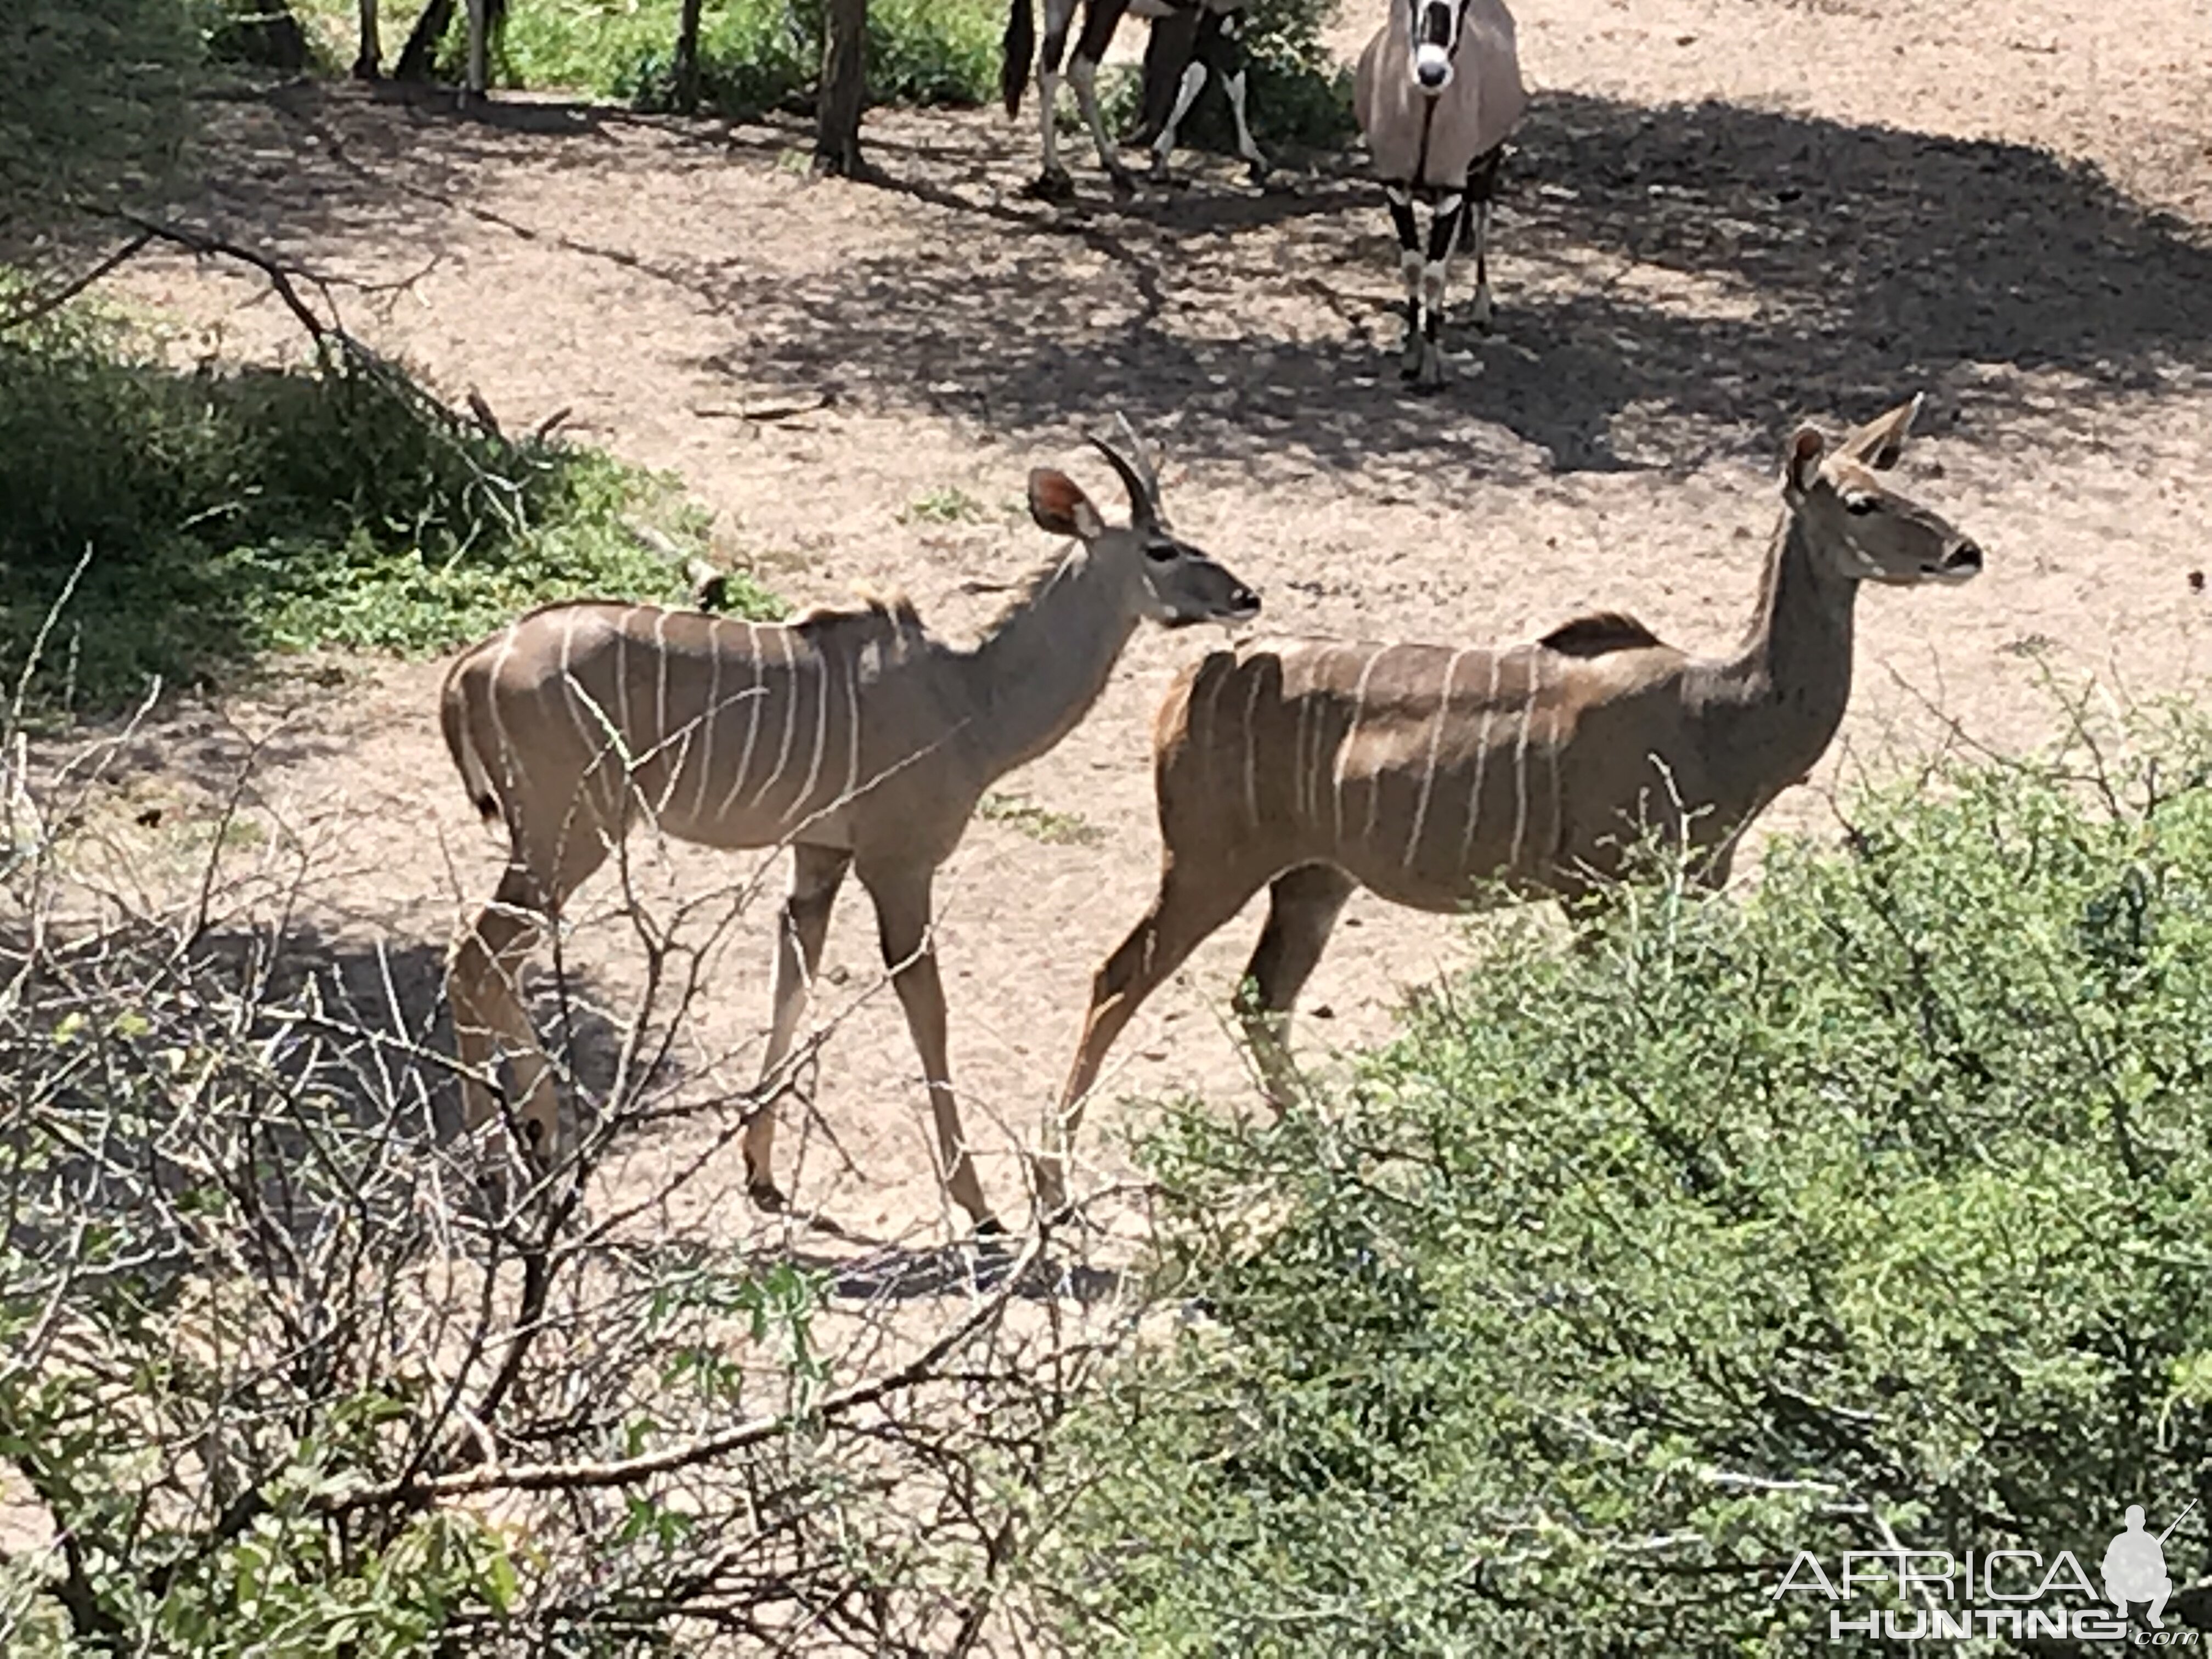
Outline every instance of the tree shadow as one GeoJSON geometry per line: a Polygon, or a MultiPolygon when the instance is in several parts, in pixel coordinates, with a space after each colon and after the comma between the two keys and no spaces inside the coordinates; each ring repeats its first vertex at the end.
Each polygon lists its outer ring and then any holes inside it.
{"type": "MultiPolygon", "coordinates": [[[[1420,399],[1401,389],[1382,349],[1395,343],[1395,270],[1378,198],[1339,179],[1272,201],[1197,193],[1086,217],[1071,233],[1108,260],[1104,269],[1072,270],[1060,226],[992,204],[988,259],[905,252],[805,276],[727,272],[716,298],[749,326],[726,361],[751,381],[842,387],[862,368],[873,396],[956,407],[999,428],[1044,428],[1118,406],[1146,423],[1176,423],[1194,451],[1236,460],[1288,454],[1316,467],[1352,470],[1382,458],[1422,464],[1449,440],[1457,465],[1513,464],[1528,444],[1555,470],[1684,463],[1710,449],[1712,424],[1767,431],[1800,409],[1860,407],[1910,386],[1972,387],[1979,414],[2023,394],[1990,370],[2061,371],[2122,391],[2154,388],[2169,366],[2203,367],[2212,331],[2212,252],[2192,228],[2132,202],[2095,167],[2014,143],[1950,138],[1717,103],[1650,108],[1575,94],[1540,100],[1522,134],[1494,245],[1500,336],[1455,332],[1475,362],[1442,398],[1420,399]],[[1317,294],[1345,326],[1317,339],[1270,325],[1269,290],[1317,294]],[[1668,416],[1692,416],[1701,430],[1666,433],[1668,416]]],[[[921,174],[896,188],[943,207],[972,206],[959,182],[921,174]]]]}

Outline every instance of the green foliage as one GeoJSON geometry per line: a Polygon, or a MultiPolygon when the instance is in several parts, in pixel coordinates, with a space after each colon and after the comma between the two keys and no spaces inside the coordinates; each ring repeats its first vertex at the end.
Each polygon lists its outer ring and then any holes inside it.
{"type": "MultiPolygon", "coordinates": [[[[549,0],[512,8],[501,54],[508,85],[570,88],[658,111],[673,108],[679,0],[549,0]]],[[[995,97],[1004,10],[994,0],[872,0],[869,9],[868,70],[871,98],[887,103],[974,106],[995,97]]],[[[702,107],[740,118],[781,106],[803,106],[811,98],[822,57],[823,9],[819,0],[733,0],[704,6],[702,19],[699,64],[702,107]]],[[[459,8],[441,57],[444,70],[457,76],[465,45],[459,8]]],[[[317,0],[312,8],[336,28],[348,27],[351,0],[317,0]]]]}
{"type": "MultiPolygon", "coordinates": [[[[2210,1494],[2212,1152],[2212,744],[2179,721],[2128,762],[1987,767],[1863,801],[1846,851],[1778,843],[1754,891],[1700,900],[1676,879],[1628,888],[1576,948],[1526,910],[1505,919],[1482,966],[1425,1004],[1349,1091],[1313,1099],[1264,1128],[1178,1110],[1148,1148],[1161,1187],[1160,1287],[1192,1313],[1120,1369],[1063,1454],[1080,1499],[1045,1574],[1078,1650],[1168,1654],[1729,1654],[1828,1649],[1826,1601],[1768,1596],[1797,1553],[1880,1548],[2073,1550],[2092,1571],[2130,1502],[2166,1521],[2210,1494]]],[[[2201,1504],[2166,1545],[2177,1582],[2194,1577],[2209,1529],[2201,1504]]]]}
{"type": "Polygon", "coordinates": [[[39,239],[83,210],[147,206],[173,173],[194,123],[190,99],[201,58],[198,8],[186,0],[11,0],[0,9],[0,263],[24,260],[44,251],[39,239]]]}
{"type": "MultiPolygon", "coordinates": [[[[329,644],[420,653],[443,647],[544,599],[596,592],[676,599],[679,574],[624,527],[627,518],[661,519],[695,538],[702,528],[665,482],[643,478],[595,453],[544,440],[512,441],[452,418],[391,369],[342,356],[311,369],[176,372],[121,329],[71,319],[0,337],[0,679],[12,686],[33,641],[82,556],[89,562],[41,665],[40,702],[100,708],[140,695],[148,675],[195,681],[263,652],[329,644]]],[[[738,608],[763,615],[766,595],[743,586],[738,608]]]]}

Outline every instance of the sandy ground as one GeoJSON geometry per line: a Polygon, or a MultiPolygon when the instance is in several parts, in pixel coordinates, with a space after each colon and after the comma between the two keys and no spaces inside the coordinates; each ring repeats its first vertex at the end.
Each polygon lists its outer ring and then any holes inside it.
{"type": "MultiPolygon", "coordinates": [[[[1744,624],[1776,499],[1771,457],[1798,414],[1853,420],[1924,390],[1929,414],[1904,477],[1990,550],[1988,574],[1964,590],[1868,596],[1852,714],[1813,787],[1789,796],[1771,822],[1822,828],[1825,787],[1960,740],[2019,748],[2052,729],[2046,674],[2134,696],[2195,684],[2207,665],[2206,599],[2191,591],[2212,507],[2212,32],[2199,0],[1966,0],[1941,9],[1809,0],[1528,0],[1521,21],[1532,106],[1498,219],[1496,333],[1461,333],[1454,386],[1424,400],[1395,380],[1395,260],[1379,201],[1351,159],[1286,173],[1260,195],[1222,161],[1185,161],[1188,187],[1115,204],[1078,147],[1075,205],[1027,202],[1034,128],[988,112],[876,116],[866,135],[885,186],[809,181],[797,133],[507,100],[482,118],[347,88],[296,92],[231,117],[204,220],[326,272],[407,287],[381,298],[340,292],[348,324],[455,395],[475,389],[513,426],[571,409],[571,429],[633,461],[675,470],[715,515],[718,542],[796,602],[840,597],[854,581],[905,588],[943,632],[971,631],[1053,547],[1018,511],[1028,467],[1064,463],[1110,499],[1111,480],[1079,438],[1116,409],[1169,449],[1168,501],[1179,528],[1261,589],[1274,629],[1464,641],[1524,635],[1591,605],[1628,608],[1686,647],[1724,647],[1744,624]],[[949,522],[915,510],[957,489],[978,506],[949,522]],[[824,407],[778,422],[732,410],[819,400],[824,407]]],[[[1033,1133],[1069,1058],[1093,969],[1148,902],[1158,860],[1146,753],[1151,713],[1174,673],[1222,636],[1145,632],[1075,735],[1000,788],[1092,832],[1054,841],[1007,817],[978,822],[940,879],[940,932],[957,1073],[995,1198],[1023,1212],[1011,1144],[1033,1133]]],[[[440,663],[353,665],[334,687],[303,676],[250,697],[166,713],[139,746],[131,801],[169,806],[143,855],[204,824],[240,732],[268,732],[256,811],[319,849],[311,921],[358,963],[379,943],[426,1003],[454,918],[489,890],[500,854],[473,823],[435,729],[440,663]]],[[[834,922],[817,1107],[850,1165],[811,1147],[798,1197],[865,1236],[930,1235],[942,1218],[912,1051],[857,892],[834,922]]],[[[1214,939],[1132,1028],[1085,1141],[1092,1177],[1123,1166],[1108,1139],[1130,1097],[1195,1090],[1228,1107],[1253,1103],[1222,1013],[1258,922],[1250,913],[1214,939]]],[[[1361,898],[1310,987],[1301,1040],[1310,1057],[1386,1035],[1404,989],[1472,958],[1462,926],[1361,898]]],[[[684,1025],[679,1093],[738,1087],[766,1023],[766,904],[739,926],[684,1025]]],[[[295,349],[288,320],[252,282],[176,260],[136,266],[129,291],[191,321],[193,345],[245,355],[295,349]]],[[[602,878],[568,949],[583,983],[618,1015],[640,983],[639,955],[602,878]]],[[[691,892],[744,878],[757,863],[680,851],[647,878],[691,892]]],[[[722,1228],[749,1225],[731,1170],[693,1203],[722,1228]]],[[[666,1130],[653,1157],[704,1144],[704,1123],[666,1130]]],[[[1372,27],[1363,18],[1334,37],[1349,55],[1372,27]]]]}

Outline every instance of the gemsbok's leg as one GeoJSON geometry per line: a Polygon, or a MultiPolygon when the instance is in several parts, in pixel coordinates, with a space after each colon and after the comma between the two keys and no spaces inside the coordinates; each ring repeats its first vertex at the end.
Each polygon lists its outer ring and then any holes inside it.
{"type": "Polygon", "coordinates": [[[1470,206],[1468,215],[1475,268],[1475,291],[1470,314],[1477,327],[1487,331],[1492,321],[1493,306],[1487,274],[1486,252],[1496,187],[1504,152],[1502,143],[1477,159],[1471,167],[1468,189],[1470,206]]]}
{"type": "Polygon", "coordinates": [[[1432,218],[1425,261],[1420,274],[1421,342],[1417,385],[1425,390],[1443,386],[1445,378],[1441,343],[1441,331],[1450,258],[1459,240],[1462,219],[1468,207],[1464,184],[1440,197],[1432,218]]]}
{"type": "Polygon", "coordinates": [[[773,983],[771,1029],[761,1073],[761,1097],[745,1128],[743,1149],[748,1194],[760,1208],[781,1210],[786,1201],[773,1176],[773,1148],[777,1101],[789,1087],[789,1079],[779,1076],[788,1055],[814,981],[836,897],[852,860],[849,851],[799,844],[793,847],[793,879],[778,921],[778,948],[773,983]]]}
{"type": "Polygon", "coordinates": [[[359,50],[351,71],[355,79],[373,81],[378,78],[380,72],[380,46],[378,15],[378,0],[359,0],[359,50]]]}
{"type": "Polygon", "coordinates": [[[488,85],[488,0],[468,0],[469,41],[465,88],[471,96],[481,98],[486,92],[488,85]]]}
{"type": "Polygon", "coordinates": [[[606,859],[610,848],[601,835],[580,826],[556,852],[536,862],[519,855],[509,864],[490,902],[454,937],[448,963],[448,994],[459,1064],[465,1126],[472,1131],[494,1115],[497,1103],[487,1085],[502,1048],[512,1063],[516,1121],[526,1148],[541,1164],[550,1164],[558,1152],[559,1114],[551,1064],[540,1043],[520,994],[520,975],[543,927],[558,918],[562,904],[606,859]]]}
{"type": "Polygon", "coordinates": [[[1133,195],[1136,181],[1117,157],[1104,124],[1097,95],[1096,81],[1098,67],[1127,6],[1127,0],[1090,0],[1085,27],[1069,64],[1068,78],[1075,90],[1080,109],[1094,141],[1102,167],[1108,173],[1118,196],[1133,195]]]}
{"type": "Polygon", "coordinates": [[[931,929],[931,870],[888,872],[863,868],[859,874],[875,904],[883,957],[890,969],[920,1058],[939,1140],[941,1175],[948,1191],[983,1233],[1001,1231],[989,1212],[962,1129],[950,1077],[945,1006],[931,929]]]}
{"type": "Polygon", "coordinates": [[[1290,1104],[1297,1078],[1286,1042],[1290,1011],[1324,951],[1333,927],[1358,884],[1354,878],[1330,865],[1308,865],[1285,873],[1271,884],[1269,915],[1237,994],[1237,1012],[1269,1098],[1279,1112],[1290,1104]]]}
{"type": "Polygon", "coordinates": [[[1410,185],[1397,182],[1386,182],[1382,188],[1401,246],[1401,271],[1406,291],[1406,335],[1401,354],[1401,374],[1411,380],[1419,374],[1423,362],[1421,315],[1423,258],[1410,185]]]}
{"type": "Polygon", "coordinates": [[[1148,996],[1185,961],[1196,946],[1237,915],[1264,881],[1264,875],[1220,880],[1183,874],[1187,866],[1170,864],[1154,903],[1097,971],[1080,1042],[1035,1169],[1039,1207],[1048,1215],[1066,1207],[1065,1166],[1067,1152],[1079,1127],[1084,1103],[1115,1040],[1148,996]]]}
{"type": "Polygon", "coordinates": [[[1030,193],[1047,199],[1060,199],[1073,194],[1073,183],[1057,154],[1056,106],[1066,38],[1074,14],[1075,0],[1044,0],[1044,28],[1036,67],[1041,130],[1042,167],[1040,177],[1030,188],[1030,193]]]}
{"type": "Polygon", "coordinates": [[[1241,41],[1244,21],[1241,12],[1222,15],[1219,30],[1220,72],[1233,119],[1239,153],[1248,164],[1249,183],[1255,185],[1263,185],[1270,166],[1249,129],[1247,108],[1248,64],[1241,41]]]}

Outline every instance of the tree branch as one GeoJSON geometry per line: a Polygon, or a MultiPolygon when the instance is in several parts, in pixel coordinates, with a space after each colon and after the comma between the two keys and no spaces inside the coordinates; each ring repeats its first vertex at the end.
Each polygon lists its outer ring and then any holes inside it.
{"type": "Polygon", "coordinates": [[[70,281],[57,290],[0,318],[0,334],[33,323],[60,308],[137,255],[155,239],[150,232],[141,231],[76,278],[70,281]]]}
{"type": "MultiPolygon", "coordinates": [[[[377,1488],[324,1493],[310,1503],[310,1509],[336,1514],[396,1504],[420,1505],[490,1492],[577,1491],[623,1486],[711,1462],[787,1432],[799,1419],[787,1412],[747,1422],[720,1433],[653,1454],[608,1462],[496,1466],[447,1476],[416,1479],[377,1488]]],[[[811,1413],[825,1419],[872,1403],[928,1378],[940,1362],[998,1317],[1041,1255],[1046,1234],[1035,1234],[995,1288],[969,1316],[908,1363],[885,1374],[831,1394],[811,1413]]]]}

